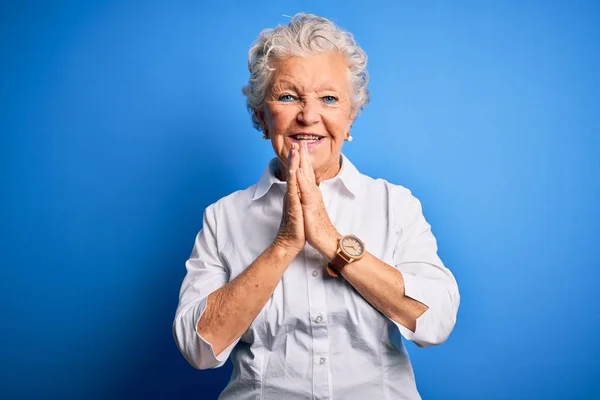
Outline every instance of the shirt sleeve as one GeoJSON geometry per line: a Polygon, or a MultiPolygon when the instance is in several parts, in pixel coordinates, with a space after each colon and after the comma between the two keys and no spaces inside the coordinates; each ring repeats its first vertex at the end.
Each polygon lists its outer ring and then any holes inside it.
{"type": "Polygon", "coordinates": [[[208,295],[228,283],[229,273],[220,259],[217,246],[214,208],[211,206],[206,209],[203,219],[203,226],[196,238],[191,256],[186,262],[186,274],[182,283],[179,296],[179,302],[173,324],[173,334],[178,348],[189,363],[197,369],[203,369],[216,368],[222,366],[239,340],[239,338],[219,354],[215,355],[212,345],[198,334],[196,327],[206,307],[208,295]]]}
{"type": "Polygon", "coordinates": [[[423,216],[421,202],[406,188],[402,188],[400,195],[396,202],[395,214],[396,228],[396,243],[394,251],[394,264],[401,273],[404,281],[405,295],[426,305],[428,309],[416,320],[416,328],[414,332],[398,323],[393,321],[402,336],[420,347],[426,347],[443,343],[449,336],[455,325],[460,299],[457,282],[449,269],[445,267],[437,253],[438,247],[430,225],[423,216]]]}

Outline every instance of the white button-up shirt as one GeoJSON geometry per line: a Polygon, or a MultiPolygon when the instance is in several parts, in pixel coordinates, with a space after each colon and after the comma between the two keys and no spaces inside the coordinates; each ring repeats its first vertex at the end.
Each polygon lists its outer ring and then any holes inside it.
{"type": "Polygon", "coordinates": [[[356,235],[365,242],[368,252],[402,272],[406,295],[428,306],[428,310],[418,318],[414,333],[373,308],[344,278],[330,278],[324,270],[327,260],[308,244],[291,263],[268,301],[244,334],[219,354],[215,356],[212,346],[197,333],[196,326],[205,309],[207,296],[241,274],[274,240],[280,224],[283,198],[287,186],[274,175],[277,159],[271,161],[258,183],[245,190],[234,192],[206,208],[204,215],[203,226],[196,239],[191,256],[186,263],[187,273],[183,281],[173,327],[174,336],[179,349],[191,365],[199,369],[221,367],[230,356],[234,366],[232,377],[219,399],[348,399],[420,399],[411,365],[402,337],[422,347],[443,343],[453,329],[459,305],[459,294],[456,280],[437,255],[436,241],[423,215],[420,202],[404,187],[362,175],[346,157],[342,155],[342,168],[337,176],[319,184],[330,219],[340,233],[356,235]]]}

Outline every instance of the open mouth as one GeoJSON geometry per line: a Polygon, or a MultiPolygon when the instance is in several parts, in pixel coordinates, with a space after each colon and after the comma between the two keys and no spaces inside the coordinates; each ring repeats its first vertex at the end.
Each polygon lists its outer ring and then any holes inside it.
{"type": "Polygon", "coordinates": [[[305,141],[309,144],[315,144],[321,141],[324,137],[319,135],[309,134],[295,134],[297,135],[292,135],[290,136],[293,140],[298,142],[305,141]]]}

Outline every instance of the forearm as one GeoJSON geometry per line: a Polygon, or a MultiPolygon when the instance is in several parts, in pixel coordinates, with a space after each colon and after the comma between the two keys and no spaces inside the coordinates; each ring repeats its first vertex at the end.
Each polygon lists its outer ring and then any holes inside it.
{"type": "Polygon", "coordinates": [[[429,308],[420,302],[405,295],[403,276],[397,269],[385,263],[366,251],[364,256],[359,260],[349,264],[342,270],[342,276],[374,307],[391,319],[414,332],[416,328],[416,320],[429,308]]]}
{"type": "Polygon", "coordinates": [[[214,352],[216,356],[245,332],[256,317],[274,291],[283,274],[298,252],[276,245],[271,245],[242,273],[233,280],[208,296],[206,308],[197,325],[197,330],[200,335],[213,346],[214,352]]]}
{"type": "MultiPolygon", "coordinates": [[[[416,319],[429,308],[420,302],[405,295],[403,276],[397,269],[385,263],[365,250],[364,256],[359,260],[352,262],[342,269],[342,276],[374,307],[388,317],[414,332],[416,328],[416,319]]],[[[338,233],[333,233],[328,240],[324,241],[320,251],[328,260],[332,260],[336,255],[338,233]]]]}

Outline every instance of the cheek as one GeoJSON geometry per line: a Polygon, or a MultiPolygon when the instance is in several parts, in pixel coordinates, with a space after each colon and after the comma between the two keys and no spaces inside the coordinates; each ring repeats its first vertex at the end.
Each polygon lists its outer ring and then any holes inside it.
{"type": "Polygon", "coordinates": [[[271,140],[273,148],[275,152],[281,159],[286,160],[288,156],[290,147],[289,142],[288,144],[284,135],[277,134],[272,136],[271,140]]]}
{"type": "Polygon", "coordinates": [[[335,141],[343,141],[343,140],[351,125],[351,121],[345,113],[340,112],[330,115],[325,120],[326,126],[328,131],[333,137],[335,141]]]}
{"type": "Polygon", "coordinates": [[[269,113],[269,123],[270,127],[274,132],[275,134],[279,134],[286,129],[295,118],[294,110],[290,107],[282,107],[278,108],[272,108],[269,113]]]}

